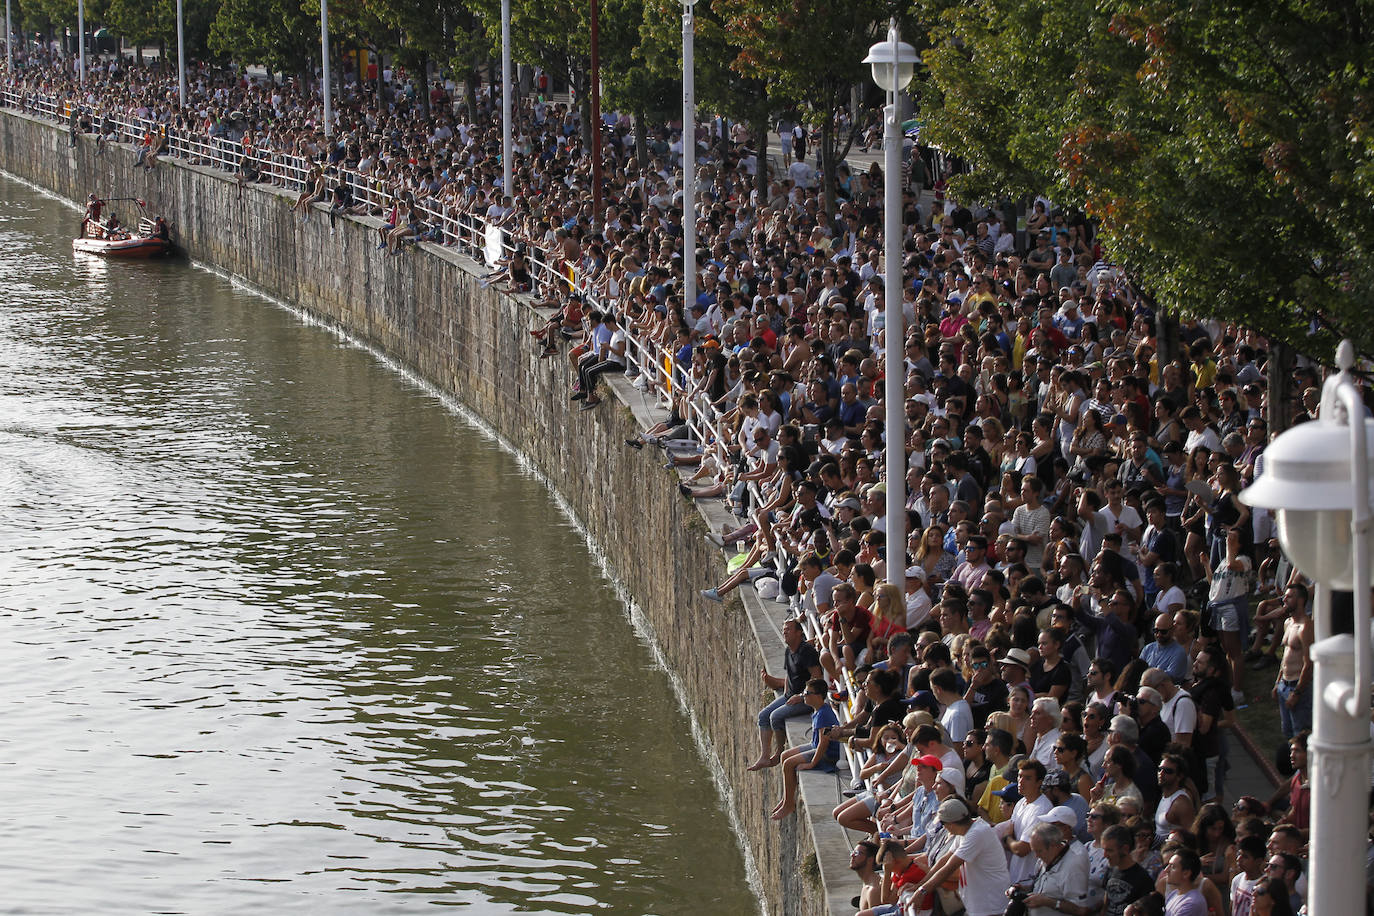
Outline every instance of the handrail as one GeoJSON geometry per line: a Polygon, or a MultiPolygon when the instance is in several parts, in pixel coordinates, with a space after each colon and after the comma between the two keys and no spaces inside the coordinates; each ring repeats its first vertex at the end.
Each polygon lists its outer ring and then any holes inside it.
{"type": "MultiPolygon", "coordinates": [[[[242,141],[207,132],[188,131],[131,113],[90,112],[92,125],[99,134],[112,127],[114,142],[166,145],[163,154],[199,166],[208,166],[236,173],[248,157],[268,184],[290,191],[303,191],[314,166],[305,156],[264,145],[245,148],[242,141]]],[[[660,405],[672,407],[675,392],[686,391],[686,374],[675,358],[648,335],[627,333],[627,363],[645,380],[660,405]]],[[[427,195],[416,201],[414,206],[425,225],[438,228],[442,246],[454,246],[473,256],[482,259],[490,226],[484,215],[441,205],[437,210],[427,195]]],[[[5,88],[0,91],[0,105],[60,122],[69,119],[74,103],[80,112],[81,103],[34,88],[5,88]]],[[[704,450],[712,449],[723,470],[727,465],[728,445],[717,433],[722,415],[702,398],[683,398],[685,423],[704,450]]],[[[604,310],[618,303],[603,301],[586,276],[570,280],[549,263],[531,240],[523,253],[537,288],[547,290],[563,283],[582,294],[591,308],[604,310]]],[[[339,182],[347,184],[354,199],[379,215],[385,215],[400,193],[386,180],[335,164],[339,182]]],[[[500,248],[504,257],[514,256],[519,242],[502,227],[500,248]]]]}

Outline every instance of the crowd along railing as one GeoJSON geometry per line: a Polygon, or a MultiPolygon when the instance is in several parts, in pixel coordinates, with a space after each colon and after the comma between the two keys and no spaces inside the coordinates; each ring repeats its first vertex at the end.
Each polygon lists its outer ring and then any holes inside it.
{"type": "MultiPolygon", "coordinates": [[[[90,128],[106,141],[162,147],[162,155],[232,173],[252,168],[261,180],[289,191],[301,192],[312,174],[312,160],[292,150],[283,150],[267,144],[246,148],[242,140],[213,132],[189,130],[134,113],[91,109],[68,97],[29,87],[9,87],[0,92],[5,107],[62,122],[70,121],[73,105],[90,121],[90,128]]],[[[631,372],[664,408],[676,406],[695,439],[714,454],[723,469],[728,463],[728,444],[716,434],[722,417],[704,397],[691,397],[691,380],[672,354],[646,334],[628,334],[627,361],[631,372]]],[[[491,266],[514,255],[520,240],[500,227],[492,227],[483,214],[469,212],[423,195],[414,204],[424,226],[437,229],[441,245],[456,246],[491,266]]],[[[611,309],[618,304],[603,300],[589,278],[580,278],[574,266],[566,272],[543,257],[534,240],[527,240],[524,253],[538,290],[550,291],[562,287],[581,293],[592,308],[611,309]]],[[[399,202],[403,189],[390,180],[334,164],[336,179],[346,184],[355,203],[385,217],[399,202]]]]}

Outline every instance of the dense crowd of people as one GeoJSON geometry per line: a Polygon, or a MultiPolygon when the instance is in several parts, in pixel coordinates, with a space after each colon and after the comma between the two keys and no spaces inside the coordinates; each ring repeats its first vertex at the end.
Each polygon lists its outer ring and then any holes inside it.
{"type": "MultiPolygon", "coordinates": [[[[425,109],[410,82],[345,86],[331,139],[323,133],[318,97],[237,74],[192,73],[192,104],[178,109],[174,78],[120,62],[93,69],[81,88],[61,62],[30,58],[9,88],[27,101],[55,97],[71,105],[74,135],[110,137],[115,117],[147,125],[145,147],[182,134],[220,145],[242,182],[265,181],[293,188],[302,220],[321,202],[335,215],[369,210],[386,218],[377,245],[399,254],[412,239],[466,244],[456,226],[469,216],[507,232],[513,250],[486,279],[557,310],[534,334],[544,355],[565,357],[577,380],[570,396],[587,410],[599,403],[598,378],[635,369],[629,343],[672,361],[670,416],[628,446],[661,446],[687,498],[724,501],[735,521],[707,537],[729,555],[727,574],[701,595],[705,612],[744,586],[787,605],[785,674],[763,676],[778,698],[759,713],[757,770],[780,769],[783,792],[772,816],[793,815],[801,770],[848,770],[846,798],[832,816],[860,835],[849,864],[863,885],[854,906],[861,914],[1291,914],[1303,905],[1309,803],[1306,746],[1312,715],[1310,585],[1278,551],[1269,515],[1236,498],[1262,469],[1267,429],[1266,341],[1242,328],[1186,318],[1179,329],[1180,356],[1162,360],[1152,308],[1108,261],[1084,215],[1039,200],[1018,233],[1014,214],[947,198],[930,150],[911,145],[904,157],[902,264],[905,363],[885,365],[880,169],[841,174],[835,207],[826,208],[803,128],[788,126],[786,154],[774,167],[764,139],[709,121],[696,132],[701,193],[693,210],[699,250],[682,251],[681,134],[612,116],[604,126],[604,213],[594,213],[589,156],[576,108],[527,97],[518,104],[513,187],[502,187],[499,118],[490,93],[462,103],[438,83],[425,109]],[[1270,704],[1288,743],[1289,782],[1269,799],[1227,797],[1228,727],[1245,704],[1270,704]],[[886,449],[903,449],[908,498],[901,539],[888,538],[886,449]],[[903,374],[905,427],[886,428],[882,381],[889,370],[903,374]],[[785,723],[809,716],[810,744],[786,748],[785,723]],[[696,301],[683,301],[684,270],[696,273],[696,301]],[[279,166],[304,160],[304,178],[279,166]]],[[[1300,367],[1295,422],[1315,416],[1318,370],[1300,367]]]]}

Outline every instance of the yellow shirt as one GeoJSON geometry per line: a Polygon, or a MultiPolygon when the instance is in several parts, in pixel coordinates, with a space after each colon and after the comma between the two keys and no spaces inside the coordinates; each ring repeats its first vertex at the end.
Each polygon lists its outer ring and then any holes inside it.
{"type": "Polygon", "coordinates": [[[1200,388],[1204,388],[1211,387],[1215,379],[1217,372],[1217,366],[1214,360],[1209,359],[1201,365],[1194,363],[1192,367],[1192,371],[1195,379],[1195,387],[1200,388]]]}
{"type": "Polygon", "coordinates": [[[1010,815],[1010,806],[1004,806],[1002,799],[992,793],[999,791],[1010,783],[995,771],[977,802],[979,810],[988,820],[991,824],[996,825],[1008,819],[1010,815]]]}

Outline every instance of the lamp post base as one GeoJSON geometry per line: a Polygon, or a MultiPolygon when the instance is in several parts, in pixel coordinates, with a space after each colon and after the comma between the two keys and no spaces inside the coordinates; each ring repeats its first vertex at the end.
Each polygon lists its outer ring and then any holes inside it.
{"type": "Polygon", "coordinates": [[[1365,914],[1367,889],[1365,865],[1368,846],[1371,743],[1368,722],[1349,714],[1344,699],[1351,689],[1368,690],[1370,685],[1355,685],[1355,640],[1348,633],[1325,638],[1310,648],[1314,664],[1313,731],[1308,743],[1311,796],[1310,827],[1310,867],[1307,911],[1311,914],[1365,914]]]}

